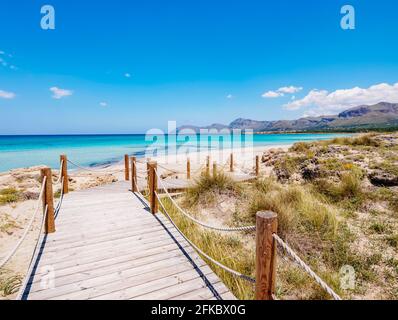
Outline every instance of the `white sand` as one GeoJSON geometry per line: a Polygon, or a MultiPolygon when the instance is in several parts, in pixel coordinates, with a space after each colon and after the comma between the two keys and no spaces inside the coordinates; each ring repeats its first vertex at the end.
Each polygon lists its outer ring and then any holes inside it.
{"type": "MultiPolygon", "coordinates": [[[[276,145],[274,146],[258,146],[250,148],[230,149],[190,152],[189,154],[181,153],[169,156],[165,155],[153,156],[150,154],[146,157],[137,159],[137,166],[139,174],[145,174],[146,170],[146,166],[145,163],[149,160],[157,162],[159,167],[159,173],[163,174],[167,171],[163,168],[167,168],[176,172],[185,173],[187,158],[190,159],[192,173],[196,172],[205,165],[208,156],[210,156],[211,167],[215,161],[219,168],[229,169],[229,164],[230,154],[233,153],[235,166],[242,170],[250,170],[255,165],[255,158],[257,155],[261,157],[264,152],[274,149],[275,150],[286,150],[292,145],[276,145]]],[[[98,168],[109,171],[114,171],[118,170],[123,171],[124,167],[124,162],[120,161],[120,162],[113,164],[100,167],[98,168]]],[[[114,175],[120,180],[124,178],[124,173],[122,172],[114,175]]]]}

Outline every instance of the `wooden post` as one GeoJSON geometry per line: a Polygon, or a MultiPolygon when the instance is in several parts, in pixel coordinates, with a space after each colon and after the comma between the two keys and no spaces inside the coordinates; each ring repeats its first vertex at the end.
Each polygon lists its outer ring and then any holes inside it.
{"type": "Polygon", "coordinates": [[[207,156],[206,165],[206,175],[208,175],[209,177],[210,173],[210,156],[207,156]]]}
{"type": "Polygon", "coordinates": [[[217,176],[217,163],[215,162],[213,162],[213,178],[216,178],[217,176]]]}
{"type": "Polygon", "coordinates": [[[136,160],[136,157],[132,157],[130,158],[131,166],[131,176],[132,188],[132,192],[136,192],[138,191],[137,178],[136,160]]]}
{"type": "Polygon", "coordinates": [[[129,179],[129,157],[127,154],[124,156],[125,164],[125,180],[128,181],[129,179]]]}
{"type": "Polygon", "coordinates": [[[256,160],[255,169],[255,173],[258,178],[259,174],[259,168],[260,170],[259,165],[259,157],[257,154],[256,158],[255,162],[256,160]]]}
{"type": "Polygon", "coordinates": [[[149,182],[150,191],[149,189],[150,197],[150,207],[152,214],[156,214],[158,211],[158,203],[157,198],[155,192],[157,192],[157,176],[155,170],[157,170],[157,162],[150,162],[149,164],[148,162],[149,168],[149,182]]]}
{"type": "Polygon", "coordinates": [[[63,194],[67,194],[69,191],[68,182],[67,163],[67,156],[65,155],[61,155],[60,157],[60,161],[62,164],[61,171],[60,173],[63,179],[63,184],[62,186],[63,190],[63,194]]]}
{"type": "Polygon", "coordinates": [[[44,189],[43,200],[43,210],[45,210],[46,205],[47,207],[47,213],[45,221],[45,233],[50,234],[48,233],[53,233],[55,232],[55,228],[54,205],[53,195],[52,178],[52,173],[50,168],[44,168],[42,169],[41,170],[41,176],[43,180],[45,176],[46,177],[46,181],[44,189]]]}
{"type": "Polygon", "coordinates": [[[187,176],[188,181],[191,177],[191,169],[190,162],[190,158],[187,158],[187,172],[186,176],[187,174],[187,176]]]}
{"type": "Polygon", "coordinates": [[[231,153],[230,156],[230,172],[233,172],[234,170],[234,162],[233,153],[231,153]]]}
{"type": "Polygon", "coordinates": [[[275,290],[276,262],[276,243],[272,235],[277,232],[277,214],[270,211],[263,211],[256,214],[256,275],[255,296],[256,300],[272,300],[275,290]]]}

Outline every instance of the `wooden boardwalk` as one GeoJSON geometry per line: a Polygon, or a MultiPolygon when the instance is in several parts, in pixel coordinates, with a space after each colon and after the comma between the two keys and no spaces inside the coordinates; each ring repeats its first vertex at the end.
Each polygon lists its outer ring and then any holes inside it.
{"type": "Polygon", "coordinates": [[[23,299],[190,299],[235,299],[222,282],[162,214],[152,215],[142,201],[135,195],[129,191],[130,182],[118,182],[113,184],[65,194],[61,210],[56,221],[56,233],[47,234],[23,295],[23,299]]]}

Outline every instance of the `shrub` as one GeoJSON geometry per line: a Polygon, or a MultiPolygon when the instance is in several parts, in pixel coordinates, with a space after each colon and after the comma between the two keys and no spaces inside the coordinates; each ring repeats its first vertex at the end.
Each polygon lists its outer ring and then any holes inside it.
{"type": "Polygon", "coordinates": [[[360,146],[377,147],[381,146],[381,143],[375,139],[374,138],[375,134],[366,134],[355,137],[341,137],[335,138],[331,140],[321,142],[321,144],[325,145],[336,144],[341,145],[360,146]]]}
{"type": "Polygon", "coordinates": [[[215,176],[202,173],[195,183],[192,187],[188,189],[185,195],[185,203],[192,205],[198,204],[201,199],[205,199],[208,202],[214,202],[216,199],[218,194],[225,192],[229,192],[236,193],[240,192],[241,186],[230,177],[222,172],[218,172],[215,176]]]}
{"type": "Polygon", "coordinates": [[[385,224],[381,222],[373,222],[369,227],[370,230],[376,233],[381,234],[385,233],[388,229],[388,226],[385,224]]]}
{"type": "Polygon", "coordinates": [[[350,171],[341,173],[340,183],[332,182],[326,179],[320,179],[316,180],[313,184],[316,191],[328,197],[332,202],[338,202],[344,200],[348,200],[352,204],[360,204],[363,199],[363,194],[361,184],[361,173],[354,170],[350,171]]]}
{"type": "Polygon", "coordinates": [[[307,143],[303,142],[298,142],[292,145],[289,149],[290,152],[306,152],[310,150],[311,145],[307,143]]]}
{"type": "Polygon", "coordinates": [[[0,204],[6,204],[16,202],[20,199],[20,195],[18,191],[14,188],[5,188],[0,191],[0,204]]]}
{"type": "Polygon", "coordinates": [[[335,236],[337,225],[336,212],[330,207],[322,202],[305,186],[283,186],[271,179],[265,179],[256,184],[257,188],[250,201],[250,211],[254,219],[255,214],[259,211],[264,210],[275,211],[278,215],[278,232],[282,235],[290,234],[294,231],[305,232],[314,232],[325,238],[335,236]]]}

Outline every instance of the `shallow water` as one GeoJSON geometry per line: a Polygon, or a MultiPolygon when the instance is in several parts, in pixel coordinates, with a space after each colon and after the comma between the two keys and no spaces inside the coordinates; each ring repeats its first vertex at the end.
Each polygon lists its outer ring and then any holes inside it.
{"type": "Polygon", "coordinates": [[[197,151],[203,149],[233,148],[241,145],[246,147],[251,145],[258,146],[289,145],[301,141],[327,140],[342,134],[282,134],[234,136],[233,141],[230,137],[215,141],[212,136],[194,136],[186,137],[168,136],[156,138],[142,134],[134,135],[70,135],[48,136],[0,136],[0,173],[11,169],[41,165],[46,165],[53,168],[59,168],[59,154],[67,154],[68,158],[80,165],[89,166],[102,165],[108,163],[113,163],[121,160],[124,154],[140,157],[145,157],[146,151],[157,147],[156,155],[166,152],[166,150],[179,149],[183,147],[190,151],[197,151]]]}

